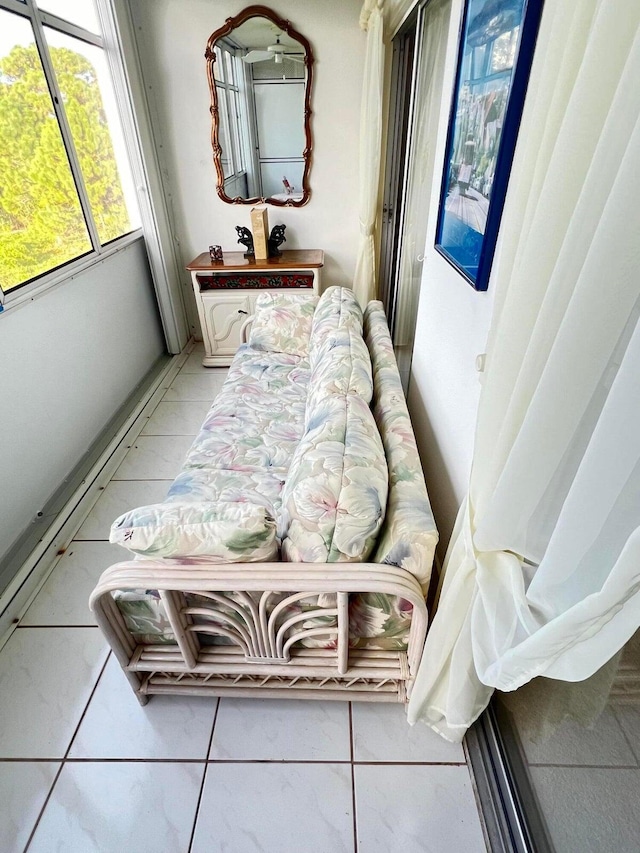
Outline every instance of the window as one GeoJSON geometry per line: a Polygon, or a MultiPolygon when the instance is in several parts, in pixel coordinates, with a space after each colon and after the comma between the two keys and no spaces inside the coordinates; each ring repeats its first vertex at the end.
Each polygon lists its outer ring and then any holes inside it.
{"type": "Polygon", "coordinates": [[[234,55],[234,49],[222,43],[215,47],[216,59],[214,71],[218,97],[219,109],[220,143],[222,150],[221,160],[225,179],[240,175],[246,171],[242,147],[242,122],[240,88],[243,71],[241,61],[234,55]]]}
{"type": "Polygon", "coordinates": [[[0,297],[82,256],[99,256],[106,245],[139,228],[139,212],[112,85],[92,0],[44,0],[23,4],[10,0],[0,0],[0,297]]]}

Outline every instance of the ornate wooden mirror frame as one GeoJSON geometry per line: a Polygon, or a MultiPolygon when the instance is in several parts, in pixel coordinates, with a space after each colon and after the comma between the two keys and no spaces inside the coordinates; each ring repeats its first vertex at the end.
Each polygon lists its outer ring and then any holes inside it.
{"type": "Polygon", "coordinates": [[[313,54],[309,41],[291,26],[290,22],[277,16],[270,8],[260,5],[254,5],[246,8],[235,16],[227,19],[224,25],[212,33],[207,44],[205,55],[211,99],[210,109],[212,120],[211,140],[217,177],[217,193],[221,200],[230,204],[250,204],[267,203],[274,206],[293,207],[301,207],[308,203],[311,193],[309,182],[312,148],[311,121],[311,110],[310,106],[312,86],[313,54]],[[304,166],[302,181],[302,198],[284,200],[268,197],[254,197],[250,198],[236,197],[232,198],[227,195],[224,188],[224,175],[221,158],[219,109],[217,91],[215,83],[214,66],[216,59],[214,48],[217,41],[227,36],[236,28],[252,17],[264,17],[289,36],[301,44],[305,52],[304,61],[306,72],[304,103],[304,124],[305,146],[302,155],[304,166]]]}

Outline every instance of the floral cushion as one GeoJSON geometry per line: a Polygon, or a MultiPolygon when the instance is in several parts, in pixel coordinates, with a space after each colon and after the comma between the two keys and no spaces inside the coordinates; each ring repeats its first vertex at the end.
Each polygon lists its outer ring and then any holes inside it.
{"type": "Polygon", "coordinates": [[[165,499],[166,503],[182,503],[186,501],[205,502],[224,502],[247,503],[265,507],[272,516],[277,517],[280,510],[282,489],[284,485],[284,475],[271,471],[241,471],[220,469],[215,471],[215,477],[206,468],[184,468],[173,482],[165,499]]]}
{"type": "Polygon", "coordinates": [[[310,416],[317,408],[322,398],[332,395],[356,394],[370,404],[373,393],[373,386],[371,361],[368,349],[360,333],[348,326],[340,328],[326,337],[319,349],[310,375],[306,414],[307,425],[310,416]]]}
{"type": "Polygon", "coordinates": [[[382,302],[370,302],[365,311],[365,337],[371,353],[374,381],[373,411],[381,436],[389,466],[389,497],[384,524],[373,555],[374,562],[391,564],[407,569],[418,579],[426,595],[428,589],[434,554],[438,537],[409,415],[397,367],[382,302]]]}
{"type": "Polygon", "coordinates": [[[301,356],[308,356],[309,341],[313,316],[319,298],[313,294],[274,294],[266,292],[260,295],[256,301],[254,317],[249,338],[249,344],[254,350],[285,353],[301,356]]]}
{"type": "Polygon", "coordinates": [[[117,590],[113,592],[113,597],[128,629],[137,643],[148,644],[175,644],[175,636],[164,607],[157,590],[141,590],[117,590]]]}
{"type": "Polygon", "coordinates": [[[384,451],[373,416],[366,402],[355,395],[328,395],[310,415],[307,430],[294,455],[284,489],[281,528],[283,558],[289,561],[313,562],[364,561],[373,547],[383,519],[387,499],[388,473],[384,451]]]}
{"type": "Polygon", "coordinates": [[[141,507],[130,511],[119,517],[112,525],[110,541],[138,554],[155,557],[191,557],[206,556],[209,562],[217,563],[266,561],[275,559],[277,555],[276,530],[275,520],[264,507],[246,503],[218,502],[163,503],[141,507]]]}
{"type": "MultiPolygon", "coordinates": [[[[214,486],[220,471],[233,471],[259,475],[264,473],[283,481],[293,454],[303,433],[307,391],[310,373],[308,362],[291,354],[261,352],[244,345],[237,353],[225,382],[187,455],[179,480],[179,489],[183,499],[187,499],[189,482],[197,489],[209,478],[214,486]],[[200,477],[192,475],[195,470],[203,472],[200,477]]],[[[176,494],[173,486],[169,494],[176,494]]]]}
{"type": "Polygon", "coordinates": [[[314,314],[309,349],[309,359],[311,367],[315,366],[316,360],[322,353],[324,341],[341,328],[352,328],[361,335],[363,331],[363,318],[362,311],[358,302],[352,291],[344,287],[334,286],[327,289],[321,296],[314,314]]]}

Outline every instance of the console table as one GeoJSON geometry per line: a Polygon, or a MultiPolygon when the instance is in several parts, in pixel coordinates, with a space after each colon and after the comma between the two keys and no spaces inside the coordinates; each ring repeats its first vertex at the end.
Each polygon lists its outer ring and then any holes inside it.
{"type": "Polygon", "coordinates": [[[322,250],[284,250],[279,257],[262,260],[247,258],[240,252],[225,252],[222,261],[212,261],[208,253],[202,253],[186,267],[190,273],[201,326],[205,350],[203,366],[229,366],[240,343],[240,329],[245,319],[254,313],[255,302],[260,292],[267,289],[276,293],[309,290],[319,295],[321,270],[324,263],[324,254],[322,250]]]}

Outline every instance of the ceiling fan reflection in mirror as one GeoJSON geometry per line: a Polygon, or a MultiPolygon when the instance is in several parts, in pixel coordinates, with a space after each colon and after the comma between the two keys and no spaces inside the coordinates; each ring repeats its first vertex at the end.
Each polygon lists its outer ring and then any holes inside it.
{"type": "Polygon", "coordinates": [[[283,64],[283,56],[292,61],[304,64],[304,59],[300,53],[287,52],[286,47],[280,44],[280,35],[276,35],[276,44],[269,45],[265,50],[252,50],[244,56],[242,58],[245,63],[252,63],[272,60],[277,64],[283,64]]]}

